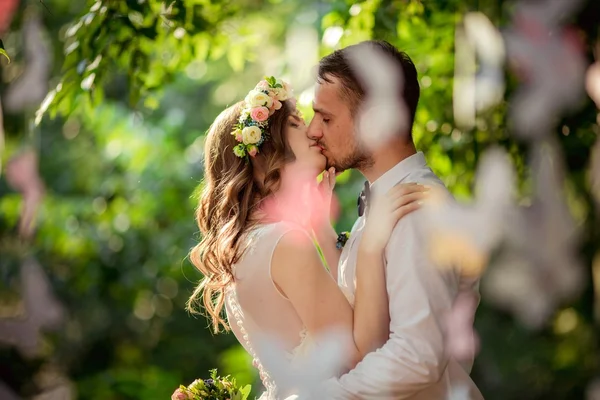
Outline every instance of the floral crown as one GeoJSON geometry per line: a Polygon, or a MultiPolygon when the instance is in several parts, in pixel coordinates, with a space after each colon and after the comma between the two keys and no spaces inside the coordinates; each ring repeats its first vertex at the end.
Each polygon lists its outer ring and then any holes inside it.
{"type": "Polygon", "coordinates": [[[268,137],[269,117],[282,107],[282,102],[292,97],[292,87],[287,83],[278,79],[272,77],[266,77],[257,84],[254,89],[250,91],[244,100],[244,105],[239,119],[232,134],[239,143],[233,149],[234,154],[241,158],[249,156],[254,157],[258,152],[260,147],[268,137]]]}

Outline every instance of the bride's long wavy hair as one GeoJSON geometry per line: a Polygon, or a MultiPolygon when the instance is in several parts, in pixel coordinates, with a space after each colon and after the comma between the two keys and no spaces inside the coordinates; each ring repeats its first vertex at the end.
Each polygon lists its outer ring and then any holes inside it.
{"type": "Polygon", "coordinates": [[[235,155],[232,150],[237,143],[231,133],[241,113],[243,102],[238,103],[226,109],[218,116],[209,129],[205,143],[205,161],[204,186],[201,192],[196,213],[196,219],[202,239],[190,252],[190,260],[204,276],[187,302],[187,310],[198,314],[202,302],[216,334],[222,327],[226,331],[230,329],[222,314],[225,298],[225,289],[233,280],[232,266],[239,261],[245,249],[241,240],[246,232],[257,223],[252,214],[265,198],[276,192],[280,185],[281,171],[284,165],[295,159],[285,136],[285,127],[289,116],[295,111],[295,105],[290,100],[282,102],[282,108],[274,113],[269,119],[269,138],[261,145],[259,153],[248,161],[235,155]]]}

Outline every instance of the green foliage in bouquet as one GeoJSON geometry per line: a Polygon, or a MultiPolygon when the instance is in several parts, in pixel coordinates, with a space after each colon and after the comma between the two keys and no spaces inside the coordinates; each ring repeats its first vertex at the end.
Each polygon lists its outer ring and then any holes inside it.
{"type": "Polygon", "coordinates": [[[247,400],[251,390],[251,385],[247,385],[241,388],[237,388],[236,379],[229,376],[223,377],[218,377],[216,368],[210,371],[210,379],[201,380],[197,379],[188,386],[181,385],[172,395],[171,400],[247,400]]]}

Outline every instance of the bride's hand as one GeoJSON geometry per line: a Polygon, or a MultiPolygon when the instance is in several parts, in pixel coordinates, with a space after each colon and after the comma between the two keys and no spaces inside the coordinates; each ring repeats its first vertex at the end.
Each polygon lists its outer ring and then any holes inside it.
{"type": "Polygon", "coordinates": [[[322,180],[317,185],[318,200],[315,205],[315,209],[311,216],[313,227],[318,229],[331,226],[331,212],[333,191],[336,183],[336,173],[335,168],[332,167],[323,172],[322,180]]]}
{"type": "Polygon", "coordinates": [[[373,199],[372,205],[369,208],[364,233],[361,240],[361,246],[370,251],[383,251],[397,222],[406,215],[420,208],[423,200],[425,199],[429,190],[426,186],[415,183],[399,184],[390,189],[387,194],[373,199]]]}
{"type": "Polygon", "coordinates": [[[324,205],[330,205],[333,191],[336,183],[336,178],[337,174],[336,173],[335,168],[332,167],[327,170],[323,172],[323,177],[321,181],[318,185],[319,191],[322,200],[324,205]]]}

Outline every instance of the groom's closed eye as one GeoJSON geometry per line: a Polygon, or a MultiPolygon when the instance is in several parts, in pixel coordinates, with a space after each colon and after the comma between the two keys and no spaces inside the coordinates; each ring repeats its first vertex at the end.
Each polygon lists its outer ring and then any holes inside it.
{"type": "Polygon", "coordinates": [[[313,110],[316,116],[318,115],[324,123],[329,123],[331,118],[331,115],[327,112],[320,108],[318,108],[313,105],[313,110]]]}
{"type": "Polygon", "coordinates": [[[331,118],[330,117],[329,115],[322,112],[317,111],[315,114],[319,116],[321,120],[324,124],[328,124],[329,123],[331,118]]]}
{"type": "Polygon", "coordinates": [[[325,124],[328,124],[331,120],[332,117],[331,114],[323,112],[320,113],[320,114],[322,122],[325,124]]]}

